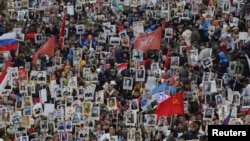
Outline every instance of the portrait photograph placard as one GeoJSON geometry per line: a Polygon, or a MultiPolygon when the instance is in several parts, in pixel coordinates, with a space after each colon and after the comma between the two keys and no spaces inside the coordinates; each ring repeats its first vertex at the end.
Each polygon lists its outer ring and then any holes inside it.
{"type": "Polygon", "coordinates": [[[172,38],[173,34],[173,28],[165,28],[165,38],[170,39],[168,38],[172,38]]]}
{"type": "Polygon", "coordinates": [[[146,116],[146,120],[147,126],[155,126],[156,124],[157,119],[157,115],[155,114],[149,114],[147,115],[146,116]]]}
{"type": "Polygon", "coordinates": [[[43,35],[41,34],[36,34],[35,37],[35,43],[39,44],[43,43],[43,35]]]}
{"type": "Polygon", "coordinates": [[[77,24],[79,25],[75,25],[76,30],[76,34],[80,35],[83,34],[84,34],[85,30],[85,28],[83,24],[77,24]]]}
{"type": "Polygon", "coordinates": [[[116,110],[117,108],[117,102],[115,97],[111,97],[109,98],[108,99],[108,105],[107,106],[109,111],[116,110]]]}
{"type": "Polygon", "coordinates": [[[146,74],[145,69],[137,69],[136,72],[136,81],[145,81],[145,72],[146,74]]]}
{"type": "Polygon", "coordinates": [[[137,62],[138,61],[142,61],[143,57],[143,52],[140,50],[133,49],[133,60],[137,62]]]}
{"type": "Polygon", "coordinates": [[[135,111],[127,111],[125,114],[125,125],[128,126],[135,126],[137,116],[135,111]]]}
{"type": "Polygon", "coordinates": [[[209,57],[207,58],[206,58],[202,60],[201,59],[201,63],[203,67],[203,68],[207,68],[213,65],[212,59],[209,57]]]}
{"type": "Polygon", "coordinates": [[[133,78],[128,77],[124,77],[123,82],[123,89],[126,90],[132,90],[133,84],[133,78]]]}
{"type": "Polygon", "coordinates": [[[107,34],[104,32],[103,32],[99,34],[98,38],[98,42],[101,43],[106,43],[107,38],[107,34]]]}
{"type": "Polygon", "coordinates": [[[121,40],[120,37],[110,37],[109,42],[110,45],[117,45],[115,46],[120,45],[121,40]]]}
{"type": "Polygon", "coordinates": [[[229,63],[229,73],[235,73],[236,69],[237,62],[236,61],[232,61],[230,62],[229,63]]]}
{"type": "Polygon", "coordinates": [[[206,108],[204,111],[203,120],[206,120],[211,121],[213,117],[214,113],[214,109],[212,108],[206,108]]]}
{"type": "Polygon", "coordinates": [[[130,45],[130,40],[129,36],[123,36],[125,37],[121,38],[121,45],[125,47],[129,47],[130,45]]]}

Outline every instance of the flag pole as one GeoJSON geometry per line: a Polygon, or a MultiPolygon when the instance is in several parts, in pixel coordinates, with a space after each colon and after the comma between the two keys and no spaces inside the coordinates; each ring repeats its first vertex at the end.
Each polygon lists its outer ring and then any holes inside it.
{"type": "Polygon", "coordinates": [[[173,116],[174,115],[171,115],[170,124],[170,128],[172,128],[173,116]]]}

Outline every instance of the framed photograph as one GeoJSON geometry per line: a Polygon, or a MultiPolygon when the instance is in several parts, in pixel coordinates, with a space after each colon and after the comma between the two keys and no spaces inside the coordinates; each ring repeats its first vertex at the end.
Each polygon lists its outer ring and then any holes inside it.
{"type": "Polygon", "coordinates": [[[71,77],[68,83],[68,86],[73,88],[77,88],[77,83],[78,85],[77,78],[78,77],[71,77]]]}
{"type": "Polygon", "coordinates": [[[73,126],[73,125],[72,121],[66,121],[65,124],[65,131],[68,132],[72,132],[73,126]]]}
{"type": "Polygon", "coordinates": [[[21,33],[16,33],[16,38],[15,36],[16,40],[23,42],[25,37],[25,34],[21,33]]]}
{"type": "Polygon", "coordinates": [[[36,78],[37,76],[37,83],[40,84],[46,84],[47,80],[46,79],[46,71],[38,71],[37,74],[36,78]]]}
{"type": "Polygon", "coordinates": [[[30,106],[26,106],[25,108],[24,106],[23,115],[28,116],[32,116],[32,107],[30,106]]]}
{"type": "Polygon", "coordinates": [[[57,131],[59,132],[63,132],[65,128],[65,122],[63,121],[58,121],[57,124],[57,131]]]}
{"type": "Polygon", "coordinates": [[[125,125],[128,126],[135,126],[136,120],[137,117],[135,116],[137,116],[135,111],[127,111],[125,114],[125,125]]]}
{"type": "Polygon", "coordinates": [[[109,98],[108,99],[108,106],[107,106],[109,111],[116,110],[117,108],[117,102],[115,97],[111,97],[109,98]]]}
{"type": "Polygon", "coordinates": [[[234,73],[238,75],[241,75],[243,72],[244,66],[240,64],[238,64],[237,63],[236,68],[234,73]]]}
{"type": "Polygon", "coordinates": [[[223,101],[222,95],[220,94],[215,96],[215,101],[217,105],[221,105],[223,101]]]}
{"type": "Polygon", "coordinates": [[[136,81],[145,81],[145,72],[146,74],[145,69],[137,69],[136,72],[136,81]]]}
{"type": "Polygon", "coordinates": [[[48,125],[47,120],[42,120],[41,119],[40,124],[41,131],[47,131],[48,129],[48,125]]]}
{"type": "Polygon", "coordinates": [[[146,88],[143,90],[143,97],[144,99],[148,99],[148,100],[152,99],[152,97],[151,90],[146,88]]]}
{"type": "Polygon", "coordinates": [[[29,141],[29,136],[21,136],[20,138],[21,140],[19,141],[29,141]]]}
{"type": "Polygon", "coordinates": [[[84,99],[85,101],[89,101],[90,99],[90,101],[94,99],[94,95],[93,92],[91,92],[87,90],[86,90],[84,94],[84,99]]]}
{"type": "Polygon", "coordinates": [[[243,100],[242,98],[243,101],[242,108],[250,108],[250,95],[249,90],[246,89],[242,92],[243,96],[243,100]]]}
{"type": "Polygon", "coordinates": [[[130,128],[128,132],[127,133],[127,140],[130,141],[135,141],[135,137],[136,129],[134,128],[130,128]]]}
{"type": "Polygon", "coordinates": [[[8,112],[4,111],[6,112],[1,112],[1,117],[2,121],[0,122],[5,123],[9,123],[10,119],[10,112],[8,112]]]}
{"type": "Polygon", "coordinates": [[[183,101],[184,107],[184,112],[188,112],[188,108],[189,104],[188,100],[184,100],[186,101],[183,101]]]}
{"type": "Polygon", "coordinates": [[[166,122],[167,122],[167,118],[165,116],[161,116],[158,121],[157,124],[158,127],[162,127],[165,126],[166,122]]]}
{"type": "Polygon", "coordinates": [[[157,62],[151,64],[151,69],[152,71],[156,71],[159,70],[159,63],[157,62]]]}
{"type": "Polygon", "coordinates": [[[230,62],[229,63],[229,73],[235,73],[236,69],[237,62],[236,61],[232,61],[230,62]]]}
{"type": "Polygon", "coordinates": [[[27,11],[18,11],[17,15],[18,13],[17,20],[23,20],[25,18],[26,12],[27,11]]]}
{"type": "Polygon", "coordinates": [[[139,50],[133,49],[133,60],[137,62],[138,61],[142,61],[143,59],[143,52],[139,50]]]}
{"type": "Polygon", "coordinates": [[[170,64],[171,68],[179,67],[179,57],[171,57],[171,61],[170,64]]]}
{"type": "Polygon", "coordinates": [[[219,108],[218,113],[218,114],[220,122],[223,122],[224,120],[227,116],[229,112],[228,105],[223,105],[219,108]]]}
{"type": "Polygon", "coordinates": [[[34,105],[33,109],[33,113],[35,117],[36,117],[43,114],[43,111],[41,103],[38,103],[34,105]]]}
{"type": "Polygon", "coordinates": [[[89,134],[89,128],[85,127],[84,127],[80,129],[79,133],[79,137],[82,138],[88,138],[89,134]]]}
{"type": "MultiPolygon", "coordinates": [[[[23,134],[27,133],[27,127],[25,123],[26,122],[20,122],[15,125],[15,126],[17,130],[17,133],[23,134]]],[[[28,140],[27,139],[27,141],[28,141],[28,140]]]]}
{"type": "Polygon", "coordinates": [[[99,90],[101,91],[97,91],[95,94],[95,102],[100,104],[101,103],[105,102],[104,101],[104,90],[99,90]]]}
{"type": "Polygon", "coordinates": [[[130,101],[130,110],[133,111],[139,111],[139,107],[138,100],[136,99],[134,99],[130,101]]]}
{"type": "Polygon", "coordinates": [[[123,30],[119,32],[119,37],[122,39],[127,36],[127,30],[123,30]]]}
{"type": "Polygon", "coordinates": [[[157,119],[157,115],[153,114],[149,114],[147,115],[146,116],[146,120],[147,126],[155,126],[156,124],[157,119]]]}
{"type": "Polygon", "coordinates": [[[109,42],[110,45],[116,45],[114,46],[120,45],[121,40],[120,37],[110,37],[109,42]]]}
{"type": "Polygon", "coordinates": [[[203,120],[206,120],[211,121],[213,117],[214,111],[214,109],[212,108],[206,108],[205,111],[203,118],[203,120]]]}
{"type": "Polygon", "coordinates": [[[99,120],[100,114],[100,107],[98,106],[94,106],[92,109],[91,114],[91,118],[96,119],[94,120],[99,120]]]}
{"type": "Polygon", "coordinates": [[[230,13],[230,3],[228,2],[229,3],[224,3],[223,8],[223,13],[230,13]]]}
{"type": "Polygon", "coordinates": [[[146,10],[146,13],[147,19],[151,19],[154,18],[154,14],[152,10],[146,10]]]}
{"type": "Polygon", "coordinates": [[[102,51],[100,55],[100,59],[105,60],[109,58],[110,56],[110,52],[108,52],[102,51]]]}
{"type": "Polygon", "coordinates": [[[75,11],[78,13],[82,11],[82,4],[77,4],[75,7],[75,11]]]}
{"type": "Polygon", "coordinates": [[[203,68],[207,68],[213,65],[212,59],[209,57],[207,58],[206,58],[202,60],[201,59],[201,63],[203,67],[203,68]]]}
{"type": "Polygon", "coordinates": [[[91,72],[90,68],[84,67],[83,70],[83,77],[85,77],[85,78],[91,74],[91,72]]]}
{"type": "Polygon", "coordinates": [[[209,81],[204,81],[203,83],[203,87],[202,91],[204,94],[212,92],[211,91],[211,87],[212,83],[209,81]]]}
{"type": "Polygon", "coordinates": [[[173,34],[173,28],[165,28],[165,38],[170,39],[168,38],[172,38],[173,34]]]}
{"type": "Polygon", "coordinates": [[[63,90],[62,96],[65,97],[71,96],[73,89],[71,87],[67,86],[68,87],[64,87],[63,90]]]}
{"type": "Polygon", "coordinates": [[[169,3],[167,2],[165,3],[163,3],[161,7],[161,11],[164,12],[169,12],[169,3]]]}
{"type": "Polygon", "coordinates": [[[123,82],[123,89],[126,90],[132,90],[133,84],[133,78],[128,77],[124,77],[123,82]]]}
{"type": "Polygon", "coordinates": [[[57,55],[54,59],[55,62],[54,62],[56,66],[61,66],[62,58],[61,57],[57,57],[57,55]]]}
{"type": "Polygon", "coordinates": [[[221,79],[216,79],[215,83],[216,81],[216,87],[218,91],[219,89],[219,91],[223,89],[223,80],[221,79]]]}
{"type": "Polygon", "coordinates": [[[43,43],[43,35],[41,34],[36,34],[35,37],[35,43],[39,44],[43,43]]]}
{"type": "Polygon", "coordinates": [[[239,106],[240,105],[240,101],[241,97],[240,98],[240,93],[233,93],[233,97],[232,104],[236,105],[234,106],[239,106]]]}
{"type": "Polygon", "coordinates": [[[129,47],[130,45],[130,40],[129,36],[124,36],[126,37],[121,38],[121,45],[125,47],[129,47]]]}
{"type": "Polygon", "coordinates": [[[88,101],[84,101],[82,104],[83,110],[84,115],[86,115],[90,116],[91,114],[92,109],[93,105],[93,103],[88,101]]]}
{"type": "Polygon", "coordinates": [[[80,35],[83,34],[84,34],[85,30],[85,28],[83,24],[78,24],[80,25],[75,25],[76,30],[76,34],[80,35]]]}
{"type": "Polygon", "coordinates": [[[81,117],[79,113],[73,113],[71,117],[71,120],[74,125],[80,124],[80,121],[81,117]]]}

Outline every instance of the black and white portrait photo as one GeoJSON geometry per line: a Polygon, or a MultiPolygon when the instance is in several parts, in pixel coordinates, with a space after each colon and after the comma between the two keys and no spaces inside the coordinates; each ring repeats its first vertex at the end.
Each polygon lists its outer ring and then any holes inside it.
{"type": "Polygon", "coordinates": [[[160,117],[160,119],[158,121],[158,127],[163,127],[164,126],[166,121],[166,117],[160,117]]]}
{"type": "Polygon", "coordinates": [[[141,61],[143,59],[143,55],[142,51],[134,49],[133,50],[133,60],[136,61],[141,61]]]}
{"type": "Polygon", "coordinates": [[[203,66],[203,68],[205,68],[209,67],[213,65],[211,58],[209,57],[210,58],[206,58],[201,61],[201,62],[203,66]]]}
{"type": "Polygon", "coordinates": [[[170,66],[173,67],[178,67],[179,65],[179,57],[171,57],[171,59],[170,66]]]}
{"type": "Polygon", "coordinates": [[[155,126],[156,124],[156,115],[152,114],[148,114],[150,115],[146,115],[147,125],[150,126],[155,126]]]}
{"type": "Polygon", "coordinates": [[[135,110],[139,110],[138,100],[137,99],[133,99],[130,103],[130,110],[133,110],[131,111],[135,110]]]}
{"type": "Polygon", "coordinates": [[[153,71],[157,71],[159,68],[159,63],[158,62],[156,63],[152,63],[151,66],[151,70],[153,71]]]}
{"type": "Polygon", "coordinates": [[[172,38],[173,32],[173,28],[165,28],[165,38],[172,38]]]}
{"type": "Polygon", "coordinates": [[[123,84],[123,89],[128,90],[132,90],[133,84],[133,79],[128,77],[124,77],[123,84]]]}
{"type": "Polygon", "coordinates": [[[103,32],[104,33],[100,33],[98,38],[98,42],[101,43],[106,43],[107,35],[107,34],[103,32]]]}
{"type": "Polygon", "coordinates": [[[120,45],[121,40],[120,37],[110,37],[109,42],[110,45],[120,45]]]}
{"type": "Polygon", "coordinates": [[[82,33],[83,35],[85,31],[84,26],[83,24],[78,24],[80,25],[75,25],[76,29],[76,34],[81,35],[82,33]]]}
{"type": "Polygon", "coordinates": [[[214,110],[213,108],[206,108],[205,111],[204,115],[203,120],[211,120],[213,118],[214,110]]]}
{"type": "Polygon", "coordinates": [[[138,69],[136,72],[136,81],[145,81],[145,70],[143,69],[138,69]]]}
{"type": "Polygon", "coordinates": [[[136,116],[135,112],[131,111],[128,111],[126,114],[126,125],[129,126],[134,126],[136,121],[136,117],[134,116],[136,116]]]}
{"type": "Polygon", "coordinates": [[[43,35],[41,34],[36,34],[35,39],[35,43],[39,44],[43,42],[43,35]]]}
{"type": "Polygon", "coordinates": [[[215,96],[216,102],[217,106],[218,105],[222,104],[222,95],[217,95],[215,96]]]}

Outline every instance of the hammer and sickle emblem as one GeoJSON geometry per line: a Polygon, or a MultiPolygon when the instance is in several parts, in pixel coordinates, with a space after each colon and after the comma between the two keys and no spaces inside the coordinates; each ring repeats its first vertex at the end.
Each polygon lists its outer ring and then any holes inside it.
{"type": "Polygon", "coordinates": [[[178,99],[175,98],[172,100],[173,104],[180,104],[178,100],[178,99]]]}

